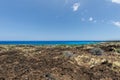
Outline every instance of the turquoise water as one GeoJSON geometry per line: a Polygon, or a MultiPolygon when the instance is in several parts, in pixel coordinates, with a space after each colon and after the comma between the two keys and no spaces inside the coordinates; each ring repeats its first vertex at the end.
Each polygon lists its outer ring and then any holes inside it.
{"type": "Polygon", "coordinates": [[[99,43],[104,41],[0,41],[0,44],[3,45],[79,45],[90,44],[94,44],[99,43]]]}

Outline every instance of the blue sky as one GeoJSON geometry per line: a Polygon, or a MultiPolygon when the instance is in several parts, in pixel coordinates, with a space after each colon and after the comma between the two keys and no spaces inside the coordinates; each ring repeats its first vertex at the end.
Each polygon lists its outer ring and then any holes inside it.
{"type": "Polygon", "coordinates": [[[0,40],[120,40],[120,0],[0,0],[0,40]]]}

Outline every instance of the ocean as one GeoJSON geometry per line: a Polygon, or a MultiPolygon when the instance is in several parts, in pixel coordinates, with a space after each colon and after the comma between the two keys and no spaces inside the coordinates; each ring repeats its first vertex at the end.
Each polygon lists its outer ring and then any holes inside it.
{"type": "Polygon", "coordinates": [[[81,45],[92,44],[96,44],[101,42],[105,42],[103,41],[0,41],[0,45],[81,45]]]}

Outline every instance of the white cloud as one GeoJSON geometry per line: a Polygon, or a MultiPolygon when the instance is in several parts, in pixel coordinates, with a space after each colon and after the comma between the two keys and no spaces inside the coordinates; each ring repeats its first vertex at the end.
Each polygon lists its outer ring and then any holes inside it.
{"type": "MultiPolygon", "coordinates": [[[[92,17],[90,17],[89,16],[88,21],[94,23],[96,23],[99,22],[92,17]]],[[[84,18],[80,18],[82,19],[80,20],[84,22],[88,20],[83,17],[84,18]]]]}
{"type": "Polygon", "coordinates": [[[118,21],[112,23],[114,24],[114,25],[118,27],[120,27],[120,22],[118,21]]]}
{"type": "Polygon", "coordinates": [[[72,7],[73,9],[73,11],[77,11],[79,9],[80,5],[80,3],[74,3],[72,7]]]}
{"type": "Polygon", "coordinates": [[[97,19],[96,21],[93,17],[89,17],[89,19],[88,19],[90,22],[97,23],[97,19]]]}
{"type": "Polygon", "coordinates": [[[93,17],[91,17],[90,16],[89,21],[93,21],[93,17]]]}
{"type": "Polygon", "coordinates": [[[112,0],[113,4],[114,3],[120,4],[120,0],[112,0]]]}

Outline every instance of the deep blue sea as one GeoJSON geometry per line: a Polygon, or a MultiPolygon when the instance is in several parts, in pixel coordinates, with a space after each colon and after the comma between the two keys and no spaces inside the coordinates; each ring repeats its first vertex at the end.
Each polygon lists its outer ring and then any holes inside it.
{"type": "Polygon", "coordinates": [[[0,45],[81,45],[90,44],[94,44],[102,42],[105,42],[103,41],[0,41],[0,45]]]}

